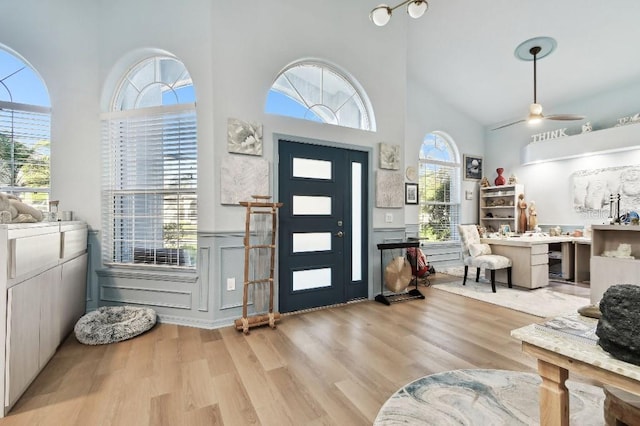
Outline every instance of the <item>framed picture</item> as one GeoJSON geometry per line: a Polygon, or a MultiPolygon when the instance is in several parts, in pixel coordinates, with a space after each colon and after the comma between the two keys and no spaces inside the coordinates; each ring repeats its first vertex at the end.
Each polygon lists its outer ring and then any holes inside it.
{"type": "Polygon", "coordinates": [[[383,169],[398,170],[400,167],[400,145],[393,145],[385,143],[379,143],[380,168],[383,169]]]}
{"type": "Polygon", "coordinates": [[[262,125],[258,123],[249,122],[229,117],[227,129],[227,152],[232,153],[262,156],[262,125]]]}
{"type": "Polygon", "coordinates": [[[464,180],[473,180],[478,181],[482,179],[483,173],[483,161],[482,157],[464,154],[463,156],[464,176],[464,180]]]}
{"type": "Polygon", "coordinates": [[[418,204],[418,184],[416,183],[405,183],[405,204],[418,204]]]}
{"type": "Polygon", "coordinates": [[[510,225],[506,224],[502,224],[504,225],[500,225],[500,234],[505,236],[509,236],[511,232],[510,225]]]}

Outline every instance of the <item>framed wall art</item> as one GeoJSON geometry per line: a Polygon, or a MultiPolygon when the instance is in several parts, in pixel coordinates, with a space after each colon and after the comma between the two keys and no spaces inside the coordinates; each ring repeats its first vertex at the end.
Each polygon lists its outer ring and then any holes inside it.
{"type": "Polygon", "coordinates": [[[418,184],[416,183],[405,183],[405,204],[418,204],[418,184]]]}
{"type": "Polygon", "coordinates": [[[463,154],[464,180],[471,180],[478,181],[482,179],[483,173],[483,157],[471,155],[463,154]]]}
{"type": "Polygon", "coordinates": [[[380,161],[379,166],[381,169],[398,170],[400,167],[400,145],[393,145],[385,143],[379,143],[379,157],[380,161]]]}
{"type": "Polygon", "coordinates": [[[258,123],[253,123],[229,117],[227,129],[227,152],[232,153],[260,156],[262,155],[262,125],[258,123]]]}

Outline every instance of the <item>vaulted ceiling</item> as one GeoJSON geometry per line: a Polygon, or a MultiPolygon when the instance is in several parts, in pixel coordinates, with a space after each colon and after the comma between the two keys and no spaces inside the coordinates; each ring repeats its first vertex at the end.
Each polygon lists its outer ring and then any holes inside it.
{"type": "Polygon", "coordinates": [[[521,42],[534,37],[544,36],[553,37],[557,42],[557,47],[552,54],[538,61],[538,101],[543,104],[546,114],[563,113],[580,114],[580,111],[559,111],[554,106],[573,102],[611,89],[628,85],[640,80],[640,0],[612,0],[606,1],[578,0],[429,0],[429,9],[423,17],[413,20],[400,9],[396,9],[389,25],[406,25],[408,34],[408,70],[410,79],[418,81],[452,105],[486,126],[524,118],[533,99],[533,67],[531,62],[517,59],[513,52],[521,42]]]}

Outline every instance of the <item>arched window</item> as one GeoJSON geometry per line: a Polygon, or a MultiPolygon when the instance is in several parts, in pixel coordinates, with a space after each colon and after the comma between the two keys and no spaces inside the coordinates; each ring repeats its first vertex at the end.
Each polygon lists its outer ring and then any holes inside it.
{"type": "Polygon", "coordinates": [[[457,227],[460,221],[460,163],[459,154],[454,142],[445,133],[437,131],[426,135],[420,150],[419,159],[419,237],[424,240],[435,241],[450,241],[459,239],[457,227]]]}
{"type": "Polygon", "coordinates": [[[271,88],[268,95],[265,111],[269,113],[365,130],[375,131],[375,121],[371,106],[364,92],[354,80],[330,65],[316,61],[305,60],[295,63],[289,66],[279,74],[271,88]]]}
{"type": "Polygon", "coordinates": [[[48,209],[50,186],[50,122],[51,112],[49,96],[45,86],[35,70],[15,55],[0,48],[0,191],[18,196],[26,203],[44,211],[48,209]]]}
{"type": "Polygon", "coordinates": [[[113,97],[111,110],[103,115],[103,200],[104,262],[108,264],[140,264],[195,268],[197,237],[197,144],[195,98],[192,80],[183,63],[173,57],[155,56],[135,64],[122,79],[113,97]]]}

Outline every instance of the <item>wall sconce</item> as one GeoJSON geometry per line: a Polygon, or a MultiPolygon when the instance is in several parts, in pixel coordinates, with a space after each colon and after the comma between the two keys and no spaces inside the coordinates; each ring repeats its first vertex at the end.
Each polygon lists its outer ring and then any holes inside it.
{"type": "Polygon", "coordinates": [[[428,10],[428,2],[425,0],[407,0],[393,7],[390,7],[385,4],[381,4],[373,9],[370,13],[370,18],[373,23],[378,26],[383,26],[388,23],[394,10],[403,5],[407,4],[407,12],[411,18],[419,18],[428,10]]]}

